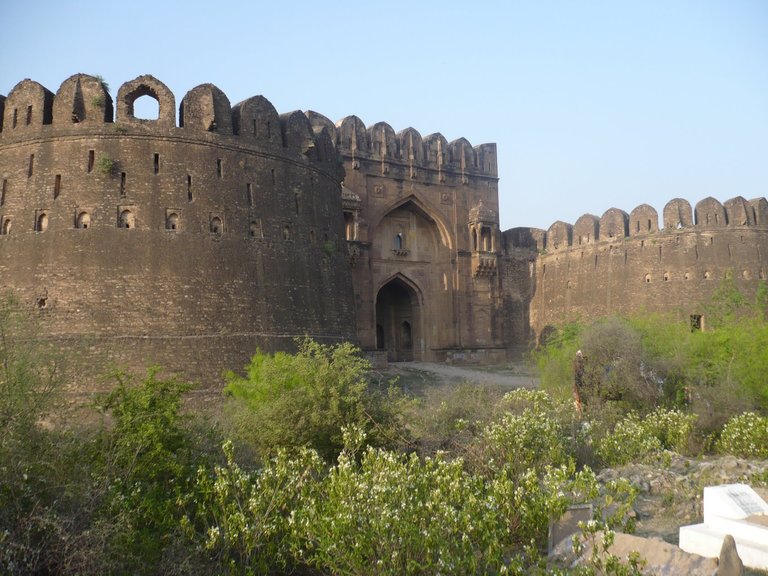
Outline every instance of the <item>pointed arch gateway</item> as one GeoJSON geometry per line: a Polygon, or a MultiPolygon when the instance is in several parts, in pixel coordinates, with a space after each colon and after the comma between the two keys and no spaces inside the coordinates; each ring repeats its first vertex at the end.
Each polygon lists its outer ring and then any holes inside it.
{"type": "Polygon", "coordinates": [[[423,355],[422,299],[420,290],[413,282],[401,274],[397,274],[382,285],[379,289],[376,296],[376,347],[380,350],[386,350],[388,362],[396,362],[421,360],[423,355]]]}

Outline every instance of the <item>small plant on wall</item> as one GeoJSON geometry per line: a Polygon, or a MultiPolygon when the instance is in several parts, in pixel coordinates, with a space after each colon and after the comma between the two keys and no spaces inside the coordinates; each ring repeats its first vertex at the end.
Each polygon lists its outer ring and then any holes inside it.
{"type": "Polygon", "coordinates": [[[114,160],[113,160],[107,156],[100,156],[96,164],[96,170],[100,173],[106,175],[112,174],[114,172],[116,164],[114,160]]]}

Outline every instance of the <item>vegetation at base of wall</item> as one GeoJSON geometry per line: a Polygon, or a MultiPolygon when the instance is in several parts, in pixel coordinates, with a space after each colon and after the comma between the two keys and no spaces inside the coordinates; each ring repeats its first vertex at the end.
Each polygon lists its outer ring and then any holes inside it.
{"type": "Polygon", "coordinates": [[[768,414],[768,326],[765,283],[761,283],[755,296],[748,298],[738,291],[731,277],[727,277],[715,292],[705,311],[706,330],[693,330],[688,322],[653,314],[628,318],[605,318],[589,324],[572,324],[563,327],[532,355],[540,370],[542,387],[557,398],[572,398],[574,391],[576,353],[580,350],[583,356],[579,394],[586,414],[601,413],[603,422],[612,426],[631,409],[643,417],[659,406],[695,415],[693,433],[688,448],[676,446],[681,451],[711,448],[728,419],[747,410],[768,414]],[[617,417],[613,423],[606,422],[611,413],[617,417]]]}
{"type": "Polygon", "coordinates": [[[752,389],[751,370],[738,368],[741,348],[732,348],[730,372],[719,366],[715,348],[740,337],[737,326],[761,330],[761,323],[740,304],[728,310],[712,335],[652,319],[616,320],[562,330],[539,355],[546,378],[571,377],[576,346],[607,363],[600,369],[585,370],[590,388],[580,411],[573,405],[572,382],[547,381],[548,390],[517,390],[503,394],[465,384],[412,397],[387,383],[378,385],[360,351],[348,344],[332,346],[302,339],[295,354],[255,354],[244,375],[229,374],[227,409],[214,424],[183,405],[191,385],[166,377],[156,368],[141,377],[120,373],[112,376],[111,391],[83,410],[91,416],[72,420],[51,413],[61,406],[57,392],[65,384],[57,362],[34,347],[35,325],[14,300],[0,301],[0,573],[25,574],[384,574],[642,574],[642,559],[624,560],[606,553],[614,530],[632,532],[635,491],[626,480],[600,483],[595,470],[632,461],[665,461],[672,452],[691,453],[707,450],[753,458],[768,458],[768,421],[755,394],[751,413],[736,412],[736,404],[709,414],[695,398],[703,390],[752,389]],[[593,554],[577,569],[554,565],[542,556],[549,524],[575,502],[594,505],[593,520],[584,524],[575,548],[591,543],[593,554]],[[683,352],[709,350],[710,364],[696,368],[683,352]]]}
{"type": "Polygon", "coordinates": [[[326,460],[335,460],[343,446],[342,428],[356,424],[365,430],[370,443],[377,446],[394,446],[402,442],[408,434],[402,416],[407,400],[394,386],[380,391],[369,386],[366,378],[371,369],[370,364],[351,343],[328,346],[306,338],[296,341],[298,349],[296,355],[281,352],[271,355],[257,351],[247,368],[245,377],[229,372],[225,392],[231,397],[230,410],[235,427],[232,431],[237,438],[250,446],[260,455],[267,457],[278,448],[312,447],[326,460]]]}

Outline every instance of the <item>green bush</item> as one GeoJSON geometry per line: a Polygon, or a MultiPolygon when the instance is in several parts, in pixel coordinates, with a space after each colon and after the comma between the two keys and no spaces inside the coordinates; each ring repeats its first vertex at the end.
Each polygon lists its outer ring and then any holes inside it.
{"type": "Polygon", "coordinates": [[[603,463],[610,466],[626,464],[632,462],[641,462],[655,459],[661,456],[664,450],[686,453],[689,449],[697,416],[679,411],[659,408],[642,417],[632,411],[624,416],[611,431],[596,439],[597,446],[596,453],[603,463]]]}
{"type": "Polygon", "coordinates": [[[234,398],[239,437],[252,444],[261,456],[267,456],[279,448],[313,447],[327,460],[335,459],[342,447],[342,428],[351,425],[362,425],[373,445],[394,445],[401,441],[405,432],[402,420],[404,398],[392,387],[385,393],[370,389],[366,380],[371,365],[352,344],[324,345],[307,338],[299,342],[299,349],[296,354],[278,353],[270,355],[259,352],[251,359],[245,378],[229,372],[225,391],[234,398]]]}
{"type": "Polygon", "coordinates": [[[497,572],[501,566],[507,533],[477,478],[465,473],[460,460],[447,461],[439,457],[421,460],[415,454],[404,455],[369,447],[358,465],[353,455],[343,454],[323,485],[321,496],[305,503],[295,516],[297,555],[322,572],[342,575],[363,574],[481,574],[497,572]]]}
{"type": "Polygon", "coordinates": [[[98,483],[103,485],[105,492],[104,515],[124,522],[125,529],[115,534],[108,544],[106,553],[122,560],[125,566],[142,566],[146,572],[153,572],[177,523],[177,499],[187,491],[194,471],[193,452],[185,419],[180,411],[182,395],[192,386],[174,379],[161,379],[157,377],[159,369],[153,368],[142,382],[136,384],[133,376],[122,373],[116,374],[116,384],[113,390],[99,401],[99,408],[108,416],[98,438],[94,456],[98,483]]]}
{"type": "Polygon", "coordinates": [[[227,465],[216,466],[211,475],[204,466],[198,469],[195,486],[178,501],[185,512],[181,520],[181,527],[204,560],[212,562],[216,573],[250,574],[289,573],[295,564],[291,536],[295,513],[305,501],[312,501],[316,496],[324,466],[316,452],[304,449],[291,457],[282,449],[259,471],[252,473],[245,472],[235,461],[232,442],[226,442],[223,447],[227,465]]]}
{"type": "Polygon", "coordinates": [[[747,458],[768,458],[768,418],[750,412],[735,416],[726,423],[722,431],[717,447],[719,452],[747,458]]]}

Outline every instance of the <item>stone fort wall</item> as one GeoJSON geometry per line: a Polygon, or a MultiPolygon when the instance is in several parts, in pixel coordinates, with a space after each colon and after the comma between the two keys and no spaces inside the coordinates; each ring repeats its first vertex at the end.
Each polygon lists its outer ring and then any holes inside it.
{"type": "Polygon", "coordinates": [[[354,115],[335,123],[315,112],[279,114],[262,95],[231,105],[225,94],[209,83],[188,91],[177,109],[174,95],[159,80],[146,75],[121,85],[114,102],[101,79],[79,73],[64,81],[55,94],[32,80],[23,80],[0,100],[0,289],[12,290],[39,316],[44,333],[89,384],[112,365],[139,370],[153,363],[216,387],[224,370],[242,368],[257,347],[270,351],[292,347],[293,337],[307,335],[326,341],[353,340],[380,359],[494,362],[529,349],[553,326],[570,320],[646,310],[696,315],[721,279],[731,273],[745,291],[755,290],[768,271],[768,201],[761,199],[702,200],[694,207],[678,198],[664,206],[661,223],[655,209],[645,204],[628,213],[613,207],[600,217],[585,214],[574,225],[557,221],[548,230],[517,228],[501,232],[498,217],[498,179],[495,144],[472,145],[463,137],[449,143],[440,133],[424,136],[411,127],[397,133],[383,121],[367,127],[354,115]],[[136,100],[146,95],[158,101],[158,118],[144,121],[133,114],[136,100]]]}
{"type": "Polygon", "coordinates": [[[661,225],[656,210],[645,203],[628,213],[612,207],[600,217],[589,214],[580,217],[574,225],[558,221],[547,230],[520,228],[505,231],[505,273],[511,276],[504,301],[511,307],[528,298],[529,344],[534,343],[552,327],[567,321],[641,312],[672,312],[684,317],[703,315],[702,306],[726,275],[732,275],[741,290],[752,294],[768,272],[768,202],[764,197],[748,201],[736,196],[722,204],[714,198],[707,198],[697,203],[693,210],[687,201],[679,198],[669,202],[663,209],[661,225]]]}
{"type": "Polygon", "coordinates": [[[140,369],[153,362],[196,379],[216,381],[224,369],[240,369],[258,346],[267,351],[290,346],[292,337],[306,335],[326,340],[353,339],[355,322],[352,285],[344,242],[340,187],[342,172],[328,131],[314,129],[303,112],[279,115],[261,95],[231,106],[225,94],[209,83],[193,89],[181,101],[177,126],[175,96],[157,79],[146,75],[120,86],[115,104],[100,79],[78,73],[65,81],[55,94],[30,79],[20,82],[0,103],[0,288],[12,290],[38,311],[45,333],[83,372],[100,373],[113,364],[140,369]],[[159,118],[143,121],[133,115],[134,100],[147,95],[159,101],[159,118]]]}

